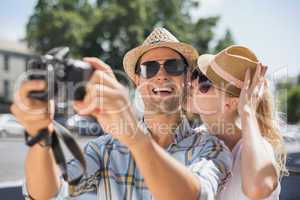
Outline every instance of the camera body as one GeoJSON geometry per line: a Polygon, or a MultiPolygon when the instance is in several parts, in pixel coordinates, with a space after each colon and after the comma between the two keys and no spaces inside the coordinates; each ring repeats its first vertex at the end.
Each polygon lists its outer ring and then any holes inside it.
{"type": "Polygon", "coordinates": [[[31,91],[28,96],[31,98],[45,101],[53,98],[57,97],[59,93],[60,84],[65,86],[69,89],[72,89],[72,100],[82,100],[85,95],[85,84],[90,78],[94,70],[91,65],[87,63],[80,60],[73,59],[69,57],[69,53],[70,49],[67,47],[58,47],[51,50],[45,55],[41,56],[36,59],[32,59],[27,66],[28,80],[45,80],[47,84],[48,89],[45,91],[31,91]]]}

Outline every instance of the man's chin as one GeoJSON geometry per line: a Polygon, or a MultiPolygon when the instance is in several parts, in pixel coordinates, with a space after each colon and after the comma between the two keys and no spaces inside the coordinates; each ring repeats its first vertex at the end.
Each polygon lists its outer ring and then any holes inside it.
{"type": "Polygon", "coordinates": [[[180,103],[179,98],[170,97],[166,98],[167,97],[163,98],[151,98],[153,99],[145,103],[146,107],[144,108],[149,112],[155,113],[158,114],[170,114],[177,113],[179,110],[180,106],[179,101],[180,103]]]}
{"type": "Polygon", "coordinates": [[[152,98],[158,101],[166,101],[173,100],[179,98],[179,95],[177,94],[154,94],[150,96],[152,97],[152,98]]]}

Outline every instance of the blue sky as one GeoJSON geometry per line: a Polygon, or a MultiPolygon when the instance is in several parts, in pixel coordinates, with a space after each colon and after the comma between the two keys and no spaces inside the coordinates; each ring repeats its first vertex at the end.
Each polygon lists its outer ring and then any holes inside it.
{"type": "Polygon", "coordinates": [[[247,45],[256,53],[263,63],[270,65],[269,73],[278,76],[285,76],[287,71],[289,76],[294,76],[300,72],[300,1],[296,0],[262,0],[264,1],[254,0],[203,0],[202,3],[203,7],[196,11],[196,16],[221,15],[221,20],[216,32],[217,34],[221,35],[227,27],[231,29],[237,43],[247,45]]]}
{"type": "Polygon", "coordinates": [[[25,34],[25,27],[30,15],[32,14],[36,1],[37,0],[11,0],[3,2],[0,5],[0,19],[1,25],[0,38],[2,39],[13,40],[17,40],[23,38],[25,34]]]}
{"type": "MultiPolygon", "coordinates": [[[[221,20],[215,31],[218,36],[222,36],[226,28],[229,28],[233,33],[236,43],[247,45],[256,53],[263,63],[270,65],[269,73],[271,74],[276,72],[280,74],[288,72],[289,76],[294,76],[300,72],[300,0],[265,0],[261,1],[257,0],[200,0],[202,6],[197,10],[193,11],[194,17],[203,17],[217,15],[221,15],[221,20]]],[[[29,17],[33,10],[36,0],[10,0],[0,5],[0,20],[1,24],[0,39],[17,40],[25,36],[25,26],[29,17]]]]}

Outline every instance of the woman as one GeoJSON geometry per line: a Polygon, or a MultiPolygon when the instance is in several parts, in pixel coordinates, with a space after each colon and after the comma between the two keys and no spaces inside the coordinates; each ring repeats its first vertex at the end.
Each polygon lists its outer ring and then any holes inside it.
{"type": "Polygon", "coordinates": [[[232,176],[220,194],[218,198],[224,200],[265,199],[279,199],[280,187],[279,179],[284,169],[285,158],[286,156],[283,149],[283,141],[280,133],[278,129],[278,124],[275,119],[272,107],[272,101],[265,77],[266,67],[261,65],[253,52],[247,48],[242,46],[235,45],[227,48],[216,55],[203,55],[198,58],[198,67],[192,72],[191,81],[191,89],[188,103],[189,111],[199,114],[204,124],[205,130],[223,140],[233,153],[234,160],[232,172],[232,176]]]}

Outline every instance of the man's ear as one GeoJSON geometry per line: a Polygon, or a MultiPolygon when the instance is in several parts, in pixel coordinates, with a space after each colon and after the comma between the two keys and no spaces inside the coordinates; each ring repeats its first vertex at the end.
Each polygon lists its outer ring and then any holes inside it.
{"type": "Polygon", "coordinates": [[[133,80],[135,85],[137,86],[140,85],[140,76],[136,74],[134,74],[134,80],[133,80]]]}

